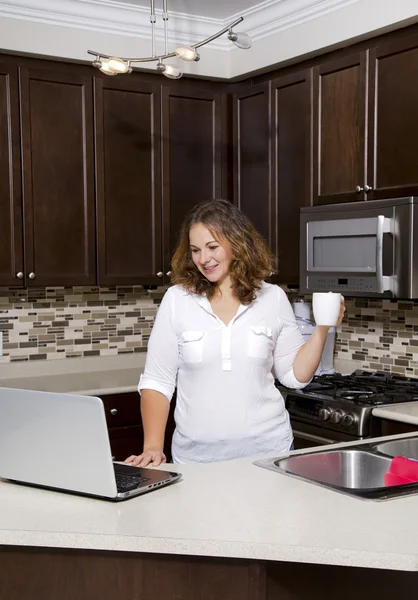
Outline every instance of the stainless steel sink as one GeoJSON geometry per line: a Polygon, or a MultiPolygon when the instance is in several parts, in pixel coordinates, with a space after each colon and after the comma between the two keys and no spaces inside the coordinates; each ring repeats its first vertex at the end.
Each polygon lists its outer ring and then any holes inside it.
{"type": "Polygon", "coordinates": [[[418,435],[417,437],[378,444],[361,444],[342,449],[333,450],[314,451],[298,455],[290,455],[273,459],[258,460],[254,464],[281,474],[296,478],[362,499],[383,500],[418,493],[418,483],[385,487],[384,476],[389,469],[393,456],[402,455],[412,458],[418,458],[418,435]]]}
{"type": "Polygon", "coordinates": [[[403,456],[407,458],[418,460],[418,437],[406,438],[408,439],[395,440],[374,444],[372,445],[373,449],[380,453],[384,454],[391,457],[399,456],[403,456]]]}

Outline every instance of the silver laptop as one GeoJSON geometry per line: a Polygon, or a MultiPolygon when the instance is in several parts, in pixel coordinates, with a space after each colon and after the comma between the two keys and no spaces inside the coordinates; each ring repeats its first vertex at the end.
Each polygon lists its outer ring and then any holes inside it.
{"type": "Polygon", "coordinates": [[[172,483],[180,479],[182,474],[113,463],[103,403],[100,398],[95,397],[6,388],[0,388],[0,477],[17,482],[117,501],[127,499],[172,483]]]}

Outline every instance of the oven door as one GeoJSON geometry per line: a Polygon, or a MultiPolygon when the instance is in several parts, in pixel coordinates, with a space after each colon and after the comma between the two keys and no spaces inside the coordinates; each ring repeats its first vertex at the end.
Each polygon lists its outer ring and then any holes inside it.
{"type": "Polygon", "coordinates": [[[294,449],[298,450],[306,448],[321,446],[328,444],[338,443],[359,440],[360,438],[342,432],[330,430],[318,425],[305,423],[305,422],[296,420],[291,417],[291,423],[294,439],[294,449]]]}

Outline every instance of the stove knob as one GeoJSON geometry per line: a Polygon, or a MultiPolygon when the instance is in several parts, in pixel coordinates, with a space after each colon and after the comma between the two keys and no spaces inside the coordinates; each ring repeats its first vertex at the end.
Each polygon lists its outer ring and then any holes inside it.
{"type": "Polygon", "coordinates": [[[343,415],[342,411],[338,410],[331,412],[331,416],[330,418],[331,422],[336,424],[340,423],[341,420],[343,415]]]}
{"type": "Polygon", "coordinates": [[[343,426],[349,428],[347,427],[351,427],[354,423],[355,422],[355,418],[354,414],[350,413],[348,413],[343,417],[342,422],[343,426]]]}
{"type": "Polygon", "coordinates": [[[330,411],[329,410],[325,408],[321,408],[318,413],[319,418],[324,421],[328,420],[330,415],[330,411]]]}

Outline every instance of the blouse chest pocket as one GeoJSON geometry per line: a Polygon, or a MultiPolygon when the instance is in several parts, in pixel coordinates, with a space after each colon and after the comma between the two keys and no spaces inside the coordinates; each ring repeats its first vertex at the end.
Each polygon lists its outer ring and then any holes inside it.
{"type": "Polygon", "coordinates": [[[248,356],[255,358],[266,359],[272,350],[272,329],[264,326],[254,326],[249,328],[248,335],[247,346],[248,356]]]}
{"type": "Polygon", "coordinates": [[[195,331],[187,331],[183,332],[180,338],[180,355],[184,362],[189,363],[198,363],[202,362],[203,356],[203,345],[204,331],[193,330],[195,331]]]}

